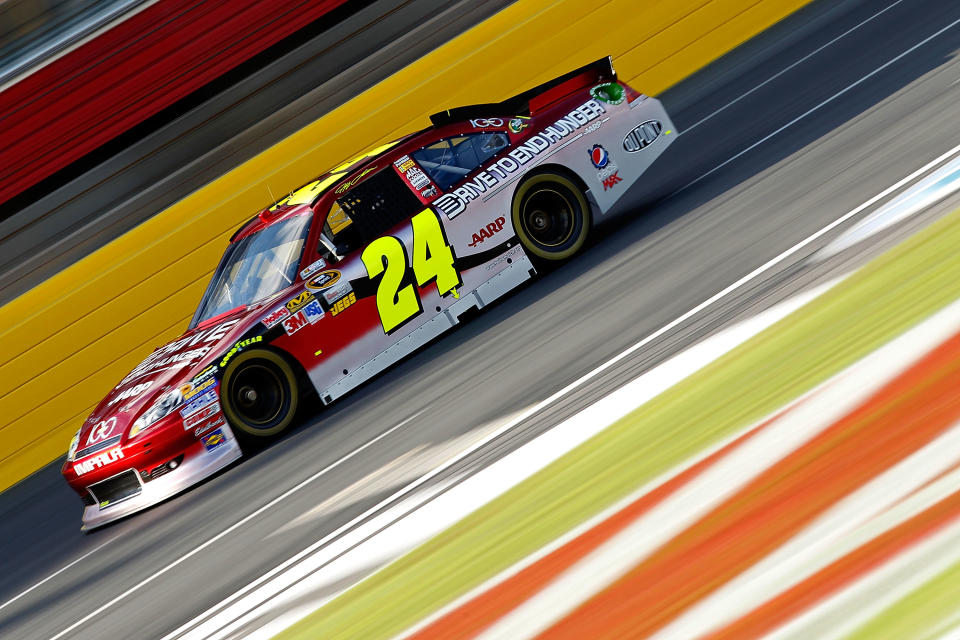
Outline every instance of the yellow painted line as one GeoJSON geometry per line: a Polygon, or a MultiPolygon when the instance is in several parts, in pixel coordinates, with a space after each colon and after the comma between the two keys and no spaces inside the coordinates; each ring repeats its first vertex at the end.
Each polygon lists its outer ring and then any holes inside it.
{"type": "Polygon", "coordinates": [[[62,454],[84,413],[154,347],[180,334],[233,230],[272,200],[270,193],[287,194],[314,179],[320,173],[386,141],[428,124],[427,114],[448,107],[499,100],[610,53],[622,78],[644,92],[657,94],[808,2],[804,0],[655,0],[638,7],[636,0],[602,0],[586,6],[573,0],[520,0],[164,211],[0,309],[0,456],[0,490],[62,454]]]}

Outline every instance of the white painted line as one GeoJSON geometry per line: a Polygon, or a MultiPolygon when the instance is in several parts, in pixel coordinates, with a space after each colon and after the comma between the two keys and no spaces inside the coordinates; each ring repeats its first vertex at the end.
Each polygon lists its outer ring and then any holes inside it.
{"type": "Polygon", "coordinates": [[[817,394],[726,455],[687,484],[578,562],[526,601],[492,625],[477,637],[483,640],[530,638],[542,633],[606,587],[627,573],[646,557],[696,522],[756,477],[853,410],[905,369],[960,330],[960,305],[958,301],[901,335],[839,374],[817,394]]]}
{"type": "Polygon", "coordinates": [[[760,89],[824,50],[856,31],[862,27],[900,4],[906,0],[897,0],[885,8],[872,15],[833,39],[804,56],[733,100],[703,118],[684,130],[682,134],[688,133],[760,89]]]}
{"type": "MultiPolygon", "coordinates": [[[[300,601],[352,574],[359,582],[358,571],[373,572],[368,561],[371,555],[382,554],[384,547],[396,550],[395,558],[439,533],[589,439],[638,407],[781,319],[834,285],[834,281],[799,295],[740,324],[718,333],[644,374],[470,477],[433,500],[424,499],[417,511],[381,530],[350,550],[351,557],[337,557],[319,543],[312,546],[318,551],[309,558],[297,557],[254,582],[256,589],[246,588],[242,599],[232,599],[230,606],[207,613],[177,630],[163,639],[184,638],[218,640],[242,632],[247,637],[270,637],[312,610],[297,608],[279,616],[254,633],[246,626],[259,619],[267,619],[266,611],[282,608],[287,603],[300,601]],[[333,559],[346,566],[328,567],[333,559]]],[[[314,603],[317,607],[335,594],[314,603]]]]}
{"type": "Polygon", "coordinates": [[[109,540],[101,544],[72,561],[61,568],[2,604],[0,604],[0,610],[15,602],[65,571],[74,566],[113,542],[113,540],[109,540]]]}
{"type": "Polygon", "coordinates": [[[774,131],[685,185],[667,197],[672,197],[681,192],[700,182],[724,167],[796,124],[837,99],[931,41],[960,24],[959,18],[948,25],[862,77],[774,131]]]}
{"type": "Polygon", "coordinates": [[[954,159],[928,176],[884,206],[869,215],[817,252],[817,258],[829,258],[885,230],[960,190],[960,159],[954,159]]]}

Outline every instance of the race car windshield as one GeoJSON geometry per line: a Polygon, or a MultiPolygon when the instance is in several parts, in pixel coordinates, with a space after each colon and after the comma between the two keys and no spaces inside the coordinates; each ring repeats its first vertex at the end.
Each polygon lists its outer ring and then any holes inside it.
{"type": "Polygon", "coordinates": [[[231,244],[224,255],[199,306],[191,327],[230,310],[250,305],[279,291],[293,283],[309,229],[310,215],[306,213],[273,224],[231,244]]]}

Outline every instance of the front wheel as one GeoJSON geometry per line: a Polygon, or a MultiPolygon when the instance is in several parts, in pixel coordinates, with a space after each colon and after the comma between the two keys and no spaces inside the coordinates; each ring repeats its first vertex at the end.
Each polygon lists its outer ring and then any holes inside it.
{"type": "Polygon", "coordinates": [[[281,354],[266,350],[250,350],[237,355],[229,364],[224,374],[221,386],[221,402],[224,413],[232,429],[244,440],[261,439],[278,435],[292,424],[299,406],[300,398],[297,376],[290,364],[281,354]]]}
{"type": "Polygon", "coordinates": [[[589,205],[582,191],[571,179],[559,173],[545,172],[532,175],[520,186],[515,195],[512,208],[512,221],[520,242],[529,253],[543,260],[554,262],[566,260],[575,254],[583,247],[590,232],[591,218],[589,205]]]}

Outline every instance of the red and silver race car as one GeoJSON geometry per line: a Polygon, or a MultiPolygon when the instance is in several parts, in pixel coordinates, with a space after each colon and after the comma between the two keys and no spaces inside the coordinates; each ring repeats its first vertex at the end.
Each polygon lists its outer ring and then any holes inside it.
{"type": "Polygon", "coordinates": [[[184,336],[154,351],[109,393],[75,435],[61,473],[84,501],[83,527],[90,529],[150,506],[209,476],[241,456],[241,444],[280,434],[293,423],[304,394],[315,392],[325,406],[454,326],[465,311],[484,307],[535,275],[537,267],[571,257],[582,247],[595,220],[608,210],[669,145],[676,134],[662,104],[618,82],[609,59],[603,59],[503,102],[458,108],[432,116],[432,126],[337,167],[256,215],[234,235],[184,336]]]}

